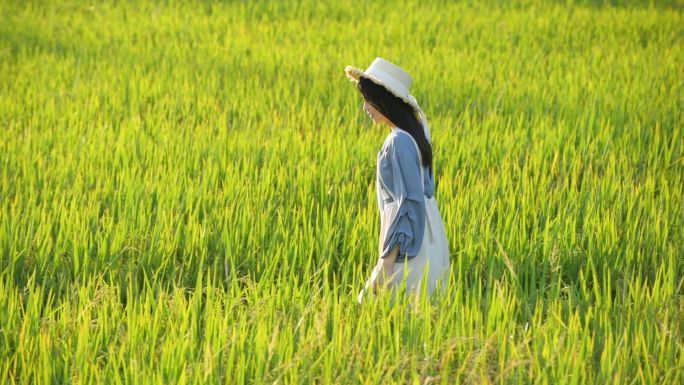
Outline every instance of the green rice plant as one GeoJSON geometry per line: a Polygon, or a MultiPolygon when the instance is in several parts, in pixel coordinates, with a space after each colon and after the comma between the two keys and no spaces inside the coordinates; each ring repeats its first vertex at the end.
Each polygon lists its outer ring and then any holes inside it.
{"type": "Polygon", "coordinates": [[[559,383],[679,383],[684,381],[684,140],[684,24],[681,1],[612,1],[363,1],[226,2],[104,1],[92,4],[64,1],[0,2],[0,309],[0,383],[559,383]],[[379,224],[375,194],[375,156],[388,132],[365,121],[360,97],[344,74],[345,65],[366,66],[377,56],[399,64],[415,77],[412,91],[429,119],[434,141],[437,199],[449,237],[452,264],[446,293],[433,304],[424,294],[390,304],[389,296],[358,305],[356,297],[375,262],[379,224]]]}

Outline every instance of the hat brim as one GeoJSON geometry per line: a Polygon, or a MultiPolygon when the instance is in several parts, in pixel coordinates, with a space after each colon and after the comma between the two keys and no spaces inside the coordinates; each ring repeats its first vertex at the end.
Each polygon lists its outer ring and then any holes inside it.
{"type": "Polygon", "coordinates": [[[417,112],[420,111],[420,107],[416,103],[412,101],[406,96],[400,95],[396,91],[389,87],[380,80],[373,76],[365,73],[361,70],[352,66],[347,66],[345,70],[347,77],[352,81],[357,83],[362,77],[370,80],[379,85],[383,87],[395,96],[403,101],[413,108],[413,110],[417,112]]]}

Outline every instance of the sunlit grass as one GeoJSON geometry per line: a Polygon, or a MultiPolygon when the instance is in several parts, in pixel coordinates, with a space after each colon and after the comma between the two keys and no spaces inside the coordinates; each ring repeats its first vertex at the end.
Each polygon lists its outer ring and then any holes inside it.
{"type": "Polygon", "coordinates": [[[264,2],[106,2],[89,5],[76,2],[0,2],[0,322],[0,383],[110,382],[115,383],[462,383],[678,383],[684,381],[684,140],[684,20],[678,4],[520,1],[490,2],[264,2]],[[396,62],[414,76],[413,92],[429,118],[435,144],[437,199],[450,243],[452,272],[446,296],[434,308],[426,298],[413,298],[390,308],[388,297],[360,306],[355,300],[377,257],[379,219],[375,197],[375,157],[388,130],[371,126],[361,111],[361,98],[343,73],[346,64],[364,68],[377,56],[396,62]]]}

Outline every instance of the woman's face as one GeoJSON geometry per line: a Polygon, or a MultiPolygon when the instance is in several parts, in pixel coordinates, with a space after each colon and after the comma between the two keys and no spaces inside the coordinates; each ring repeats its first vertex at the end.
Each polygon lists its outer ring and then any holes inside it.
{"type": "Polygon", "coordinates": [[[376,109],[366,101],[364,99],[363,111],[366,111],[370,118],[373,120],[374,124],[387,123],[389,124],[389,119],[387,118],[383,115],[376,109]]]}

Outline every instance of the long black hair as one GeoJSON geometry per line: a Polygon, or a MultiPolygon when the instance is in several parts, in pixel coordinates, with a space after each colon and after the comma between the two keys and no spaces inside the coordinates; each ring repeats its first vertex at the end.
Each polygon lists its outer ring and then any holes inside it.
{"type": "Polygon", "coordinates": [[[431,177],[433,166],[432,147],[425,135],[421,121],[411,106],[382,86],[365,77],[360,77],[356,87],[366,101],[394,124],[411,135],[416,142],[421,153],[422,163],[422,167],[428,167],[431,177]]]}

